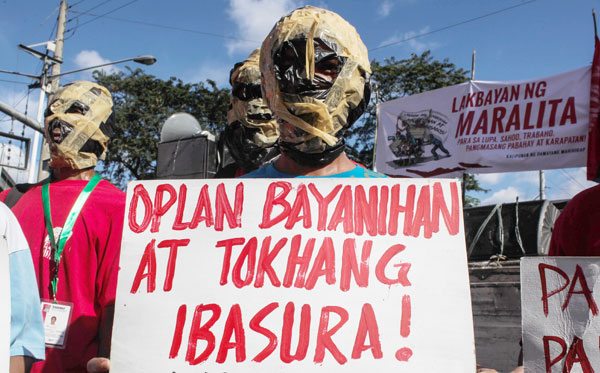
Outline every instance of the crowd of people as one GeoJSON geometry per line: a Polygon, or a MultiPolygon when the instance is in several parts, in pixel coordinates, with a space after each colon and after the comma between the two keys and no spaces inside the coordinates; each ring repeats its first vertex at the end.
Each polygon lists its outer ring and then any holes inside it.
{"type": "MultiPolygon", "coordinates": [[[[110,347],[125,204],[125,194],[95,172],[95,167],[104,154],[113,131],[113,104],[110,91],[92,82],[78,81],[62,87],[51,96],[45,115],[46,138],[51,154],[49,179],[30,185],[21,185],[1,193],[0,198],[8,207],[0,204],[0,225],[4,230],[2,238],[9,264],[11,304],[10,337],[10,372],[105,372],[110,370],[110,347]]],[[[364,112],[370,96],[369,77],[371,73],[367,49],[353,26],[331,11],[313,7],[302,7],[279,19],[259,49],[251,53],[247,60],[235,65],[230,74],[231,102],[227,126],[222,135],[222,141],[235,160],[235,164],[220,171],[217,177],[278,178],[305,177],[337,177],[380,178],[385,176],[354,163],[345,153],[345,132],[364,112]]],[[[600,251],[600,230],[594,229],[594,223],[600,220],[600,185],[582,193],[570,202],[557,222],[551,245],[551,255],[597,255],[600,251]]]]}

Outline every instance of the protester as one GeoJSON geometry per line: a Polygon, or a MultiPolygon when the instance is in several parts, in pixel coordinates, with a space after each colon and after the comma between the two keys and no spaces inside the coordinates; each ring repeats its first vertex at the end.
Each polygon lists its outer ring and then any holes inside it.
{"type": "Polygon", "coordinates": [[[280,136],[278,143],[281,155],[272,162],[244,176],[252,178],[279,178],[305,176],[314,177],[322,176],[333,177],[381,177],[385,176],[364,168],[351,161],[344,152],[345,144],[344,133],[363,113],[368,103],[370,95],[369,76],[371,72],[367,49],[353,26],[334,12],[314,7],[308,6],[296,10],[280,19],[262,44],[260,58],[263,96],[278,121],[280,136]]]}
{"type": "Polygon", "coordinates": [[[107,89],[95,83],[78,81],[61,88],[50,98],[45,117],[46,139],[49,145],[51,156],[50,165],[51,179],[36,184],[2,193],[0,199],[10,201],[12,209],[22,226],[31,250],[43,309],[57,318],[55,325],[46,324],[46,361],[34,364],[32,372],[86,372],[86,366],[92,371],[107,371],[113,318],[119,256],[124,215],[125,195],[106,180],[102,180],[93,169],[105,152],[109,138],[112,134],[112,97],[107,89]],[[18,189],[26,189],[21,196],[18,189]]]}
{"type": "Polygon", "coordinates": [[[227,147],[235,162],[223,168],[216,174],[215,178],[228,178],[237,177],[254,170],[277,155],[279,150],[274,146],[278,137],[277,124],[271,112],[262,98],[261,87],[261,80],[259,66],[259,50],[257,49],[244,61],[236,64],[230,72],[230,83],[232,87],[229,111],[227,115],[228,124],[221,136],[221,140],[227,147]]]}
{"type": "Polygon", "coordinates": [[[553,230],[549,251],[550,256],[600,256],[600,231],[599,227],[600,217],[600,184],[581,192],[574,196],[567,204],[556,221],[553,230]]]}
{"type": "Polygon", "coordinates": [[[0,251],[0,255],[5,256],[8,262],[8,271],[10,295],[10,334],[5,337],[9,339],[10,359],[10,373],[29,372],[34,361],[44,359],[44,332],[40,309],[40,304],[32,261],[28,246],[18,221],[8,207],[0,202],[0,251]]]}
{"type": "MultiPolygon", "coordinates": [[[[575,195],[567,204],[556,221],[553,228],[549,250],[549,256],[600,256],[600,231],[597,224],[600,220],[600,185],[598,185],[587,189],[575,195]]],[[[521,365],[511,373],[520,373],[524,372],[524,367],[521,365]]],[[[519,359],[519,364],[522,364],[522,350],[519,359]]]]}

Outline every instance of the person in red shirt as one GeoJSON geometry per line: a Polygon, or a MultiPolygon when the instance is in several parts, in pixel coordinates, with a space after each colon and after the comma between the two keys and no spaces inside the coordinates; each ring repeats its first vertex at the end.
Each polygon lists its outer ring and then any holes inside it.
{"type": "Polygon", "coordinates": [[[108,89],[91,82],[79,81],[62,87],[51,97],[45,116],[46,139],[49,145],[51,177],[47,180],[28,186],[23,194],[23,187],[1,193],[0,199],[12,205],[12,210],[19,220],[31,249],[42,306],[45,310],[46,361],[34,364],[31,372],[100,372],[109,370],[109,354],[125,203],[125,194],[107,181],[101,179],[94,169],[98,161],[103,155],[112,132],[112,99],[108,89]]]}
{"type": "Polygon", "coordinates": [[[569,201],[554,225],[549,251],[549,256],[600,256],[600,185],[598,185],[580,192],[569,201]]]}

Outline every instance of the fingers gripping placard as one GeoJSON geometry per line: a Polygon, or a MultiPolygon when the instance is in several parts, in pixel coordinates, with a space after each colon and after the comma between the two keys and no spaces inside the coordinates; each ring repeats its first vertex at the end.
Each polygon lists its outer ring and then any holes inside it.
{"type": "Polygon", "coordinates": [[[128,189],[128,200],[111,356],[114,372],[157,371],[255,372],[269,371],[294,372],[322,370],[330,372],[367,371],[413,371],[443,367],[450,372],[465,372],[475,369],[471,313],[459,184],[448,181],[411,182],[387,180],[304,179],[300,180],[158,181],[132,183],[128,189]]]}

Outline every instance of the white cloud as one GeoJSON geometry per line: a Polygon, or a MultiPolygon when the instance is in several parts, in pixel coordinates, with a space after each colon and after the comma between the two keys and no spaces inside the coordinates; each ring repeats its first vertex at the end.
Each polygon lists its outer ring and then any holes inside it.
{"type": "Polygon", "coordinates": [[[506,188],[499,190],[495,192],[488,198],[482,200],[480,205],[490,205],[500,203],[508,203],[515,202],[516,197],[520,197],[521,201],[523,193],[515,187],[510,186],[506,188]]]}
{"type": "Polygon", "coordinates": [[[425,42],[417,36],[423,34],[430,32],[430,28],[431,27],[427,26],[418,31],[409,31],[401,34],[397,33],[391,37],[383,41],[379,45],[380,47],[386,45],[397,43],[400,45],[407,45],[413,51],[417,53],[421,53],[426,50],[430,49],[434,49],[440,45],[436,42],[425,42]]]}
{"type": "Polygon", "coordinates": [[[262,42],[278,19],[301,4],[298,0],[229,0],[229,6],[226,11],[230,19],[235,23],[237,30],[236,35],[239,39],[227,43],[227,48],[230,55],[234,53],[248,53],[254,49],[260,47],[262,42]]]}
{"type": "Polygon", "coordinates": [[[539,185],[539,171],[526,171],[522,172],[519,172],[511,173],[511,178],[513,182],[517,182],[522,183],[528,185],[539,185]]]}
{"type": "MultiPolygon", "coordinates": [[[[103,58],[97,51],[93,50],[83,50],[77,54],[74,61],[78,69],[80,69],[99,65],[112,62],[111,60],[103,58]]],[[[91,79],[94,70],[99,70],[105,73],[110,74],[120,71],[121,70],[114,65],[110,65],[100,68],[94,69],[80,73],[82,79],[91,79]]]]}
{"type": "Polygon", "coordinates": [[[394,5],[394,2],[390,0],[384,0],[382,1],[381,1],[380,5],[377,10],[377,12],[381,17],[385,17],[389,16],[394,5]]]}
{"type": "Polygon", "coordinates": [[[233,64],[231,64],[231,67],[225,65],[221,63],[206,62],[200,65],[200,66],[194,73],[190,74],[190,79],[185,80],[192,83],[205,82],[208,78],[216,82],[217,86],[222,87],[229,87],[229,73],[232,66],[233,68],[233,64]]]}
{"type": "Polygon", "coordinates": [[[487,174],[477,174],[476,177],[479,181],[482,186],[485,187],[489,187],[493,186],[501,181],[504,175],[503,173],[489,173],[487,174]]]}

